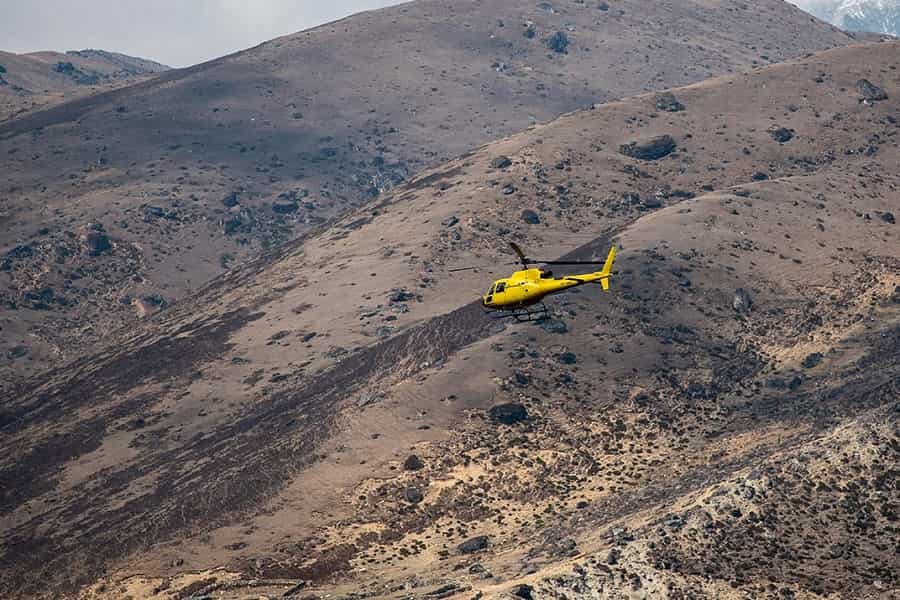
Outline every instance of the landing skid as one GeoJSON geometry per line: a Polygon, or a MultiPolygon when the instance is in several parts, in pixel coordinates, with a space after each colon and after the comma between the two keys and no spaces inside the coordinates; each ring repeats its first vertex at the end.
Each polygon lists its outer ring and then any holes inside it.
{"type": "Polygon", "coordinates": [[[543,302],[538,305],[513,310],[497,314],[491,314],[492,318],[499,319],[514,319],[518,322],[526,323],[529,322],[539,322],[550,318],[550,313],[549,309],[543,302]]]}

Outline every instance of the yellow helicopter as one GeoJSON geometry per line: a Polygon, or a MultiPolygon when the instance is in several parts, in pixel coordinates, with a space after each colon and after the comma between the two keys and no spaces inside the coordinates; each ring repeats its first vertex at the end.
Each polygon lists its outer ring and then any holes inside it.
{"type": "MultiPolygon", "coordinates": [[[[611,248],[605,262],[595,261],[545,261],[528,258],[516,243],[509,243],[523,265],[523,270],[514,272],[510,277],[495,281],[482,299],[482,303],[485,308],[492,311],[502,311],[501,317],[510,317],[522,322],[543,320],[549,317],[549,310],[543,303],[544,297],[575,287],[592,283],[601,285],[604,291],[609,291],[609,283],[616,254],[615,245],[611,248]],[[552,271],[529,267],[536,264],[549,265],[603,265],[603,270],[591,273],[570,275],[554,278],[552,271]]],[[[472,269],[455,269],[457,271],[472,269]]]]}

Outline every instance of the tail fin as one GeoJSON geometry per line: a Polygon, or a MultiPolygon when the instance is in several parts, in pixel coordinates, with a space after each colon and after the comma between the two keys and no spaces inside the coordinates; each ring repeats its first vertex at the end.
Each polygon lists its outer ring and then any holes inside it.
{"type": "Polygon", "coordinates": [[[614,245],[610,251],[604,265],[601,275],[600,283],[604,291],[609,291],[609,281],[612,271],[613,264],[616,256],[616,248],[614,245]]]}

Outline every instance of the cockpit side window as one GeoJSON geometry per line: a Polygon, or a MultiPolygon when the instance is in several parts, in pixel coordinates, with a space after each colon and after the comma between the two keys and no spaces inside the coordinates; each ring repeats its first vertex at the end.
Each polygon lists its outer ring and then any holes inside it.
{"type": "Polygon", "coordinates": [[[493,294],[495,289],[495,287],[493,284],[488,291],[486,295],[489,296],[493,294]]]}
{"type": "Polygon", "coordinates": [[[495,293],[503,293],[506,288],[506,284],[505,282],[501,282],[496,285],[496,288],[495,293]]]}

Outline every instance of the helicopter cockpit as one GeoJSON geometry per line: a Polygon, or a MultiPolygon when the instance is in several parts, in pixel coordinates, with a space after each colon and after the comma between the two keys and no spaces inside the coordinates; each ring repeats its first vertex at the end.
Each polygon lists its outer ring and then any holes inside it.
{"type": "Polygon", "coordinates": [[[492,303],[494,295],[503,293],[506,289],[506,285],[507,285],[505,281],[500,281],[494,283],[489,289],[487,293],[484,298],[484,304],[489,305],[492,303]]]}

